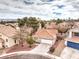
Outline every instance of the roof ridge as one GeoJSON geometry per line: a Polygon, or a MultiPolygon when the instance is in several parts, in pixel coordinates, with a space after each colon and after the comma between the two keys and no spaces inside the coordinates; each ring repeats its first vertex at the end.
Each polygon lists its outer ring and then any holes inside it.
{"type": "Polygon", "coordinates": [[[53,39],[52,35],[48,32],[48,29],[46,29],[46,31],[53,39]]]}

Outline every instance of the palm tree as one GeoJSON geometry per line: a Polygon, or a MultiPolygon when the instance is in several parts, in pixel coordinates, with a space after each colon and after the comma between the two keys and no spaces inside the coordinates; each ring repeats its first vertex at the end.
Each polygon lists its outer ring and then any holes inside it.
{"type": "Polygon", "coordinates": [[[57,28],[58,32],[62,34],[62,33],[66,33],[67,32],[69,28],[67,27],[60,27],[60,26],[57,28]]]}
{"type": "Polygon", "coordinates": [[[65,28],[63,25],[61,28],[61,25],[60,27],[58,23],[58,28],[57,29],[59,33],[57,34],[57,38],[55,44],[50,48],[50,52],[52,52],[52,54],[57,46],[58,46],[60,41],[63,40],[64,40],[65,36],[66,38],[66,33],[69,29],[70,28],[66,26],[69,24],[66,24],[65,28]],[[61,33],[61,34],[60,35],[60,33],[61,33]],[[64,34],[63,35],[63,33],[64,33],[64,34]]]}

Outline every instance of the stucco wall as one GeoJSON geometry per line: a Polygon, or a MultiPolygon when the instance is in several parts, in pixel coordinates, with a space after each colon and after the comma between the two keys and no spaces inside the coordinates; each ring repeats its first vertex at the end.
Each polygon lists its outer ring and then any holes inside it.
{"type": "Polygon", "coordinates": [[[0,32],[0,37],[4,40],[4,44],[6,48],[9,47],[13,46],[14,45],[15,45],[14,39],[8,37],[4,34],[1,34],[0,32]],[[6,40],[7,38],[7,42],[6,40]]]}

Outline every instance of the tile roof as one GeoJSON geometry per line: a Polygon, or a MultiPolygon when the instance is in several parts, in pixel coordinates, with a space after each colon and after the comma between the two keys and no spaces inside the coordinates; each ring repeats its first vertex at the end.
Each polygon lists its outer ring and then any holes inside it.
{"type": "Polygon", "coordinates": [[[35,33],[34,37],[43,38],[51,39],[55,37],[57,33],[58,33],[56,29],[40,29],[35,33]]]}
{"type": "Polygon", "coordinates": [[[13,28],[13,27],[0,24],[0,33],[1,33],[9,37],[11,37],[15,35],[17,33],[15,28],[13,28]]]}

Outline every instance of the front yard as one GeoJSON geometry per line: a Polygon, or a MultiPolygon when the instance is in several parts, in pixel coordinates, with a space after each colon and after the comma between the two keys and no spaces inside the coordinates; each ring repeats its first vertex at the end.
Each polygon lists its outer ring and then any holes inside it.
{"type": "Polygon", "coordinates": [[[20,51],[29,51],[37,46],[36,44],[33,44],[31,48],[29,46],[27,43],[24,43],[22,47],[22,44],[16,45],[12,47],[5,49],[5,53],[8,53],[20,51]]]}

